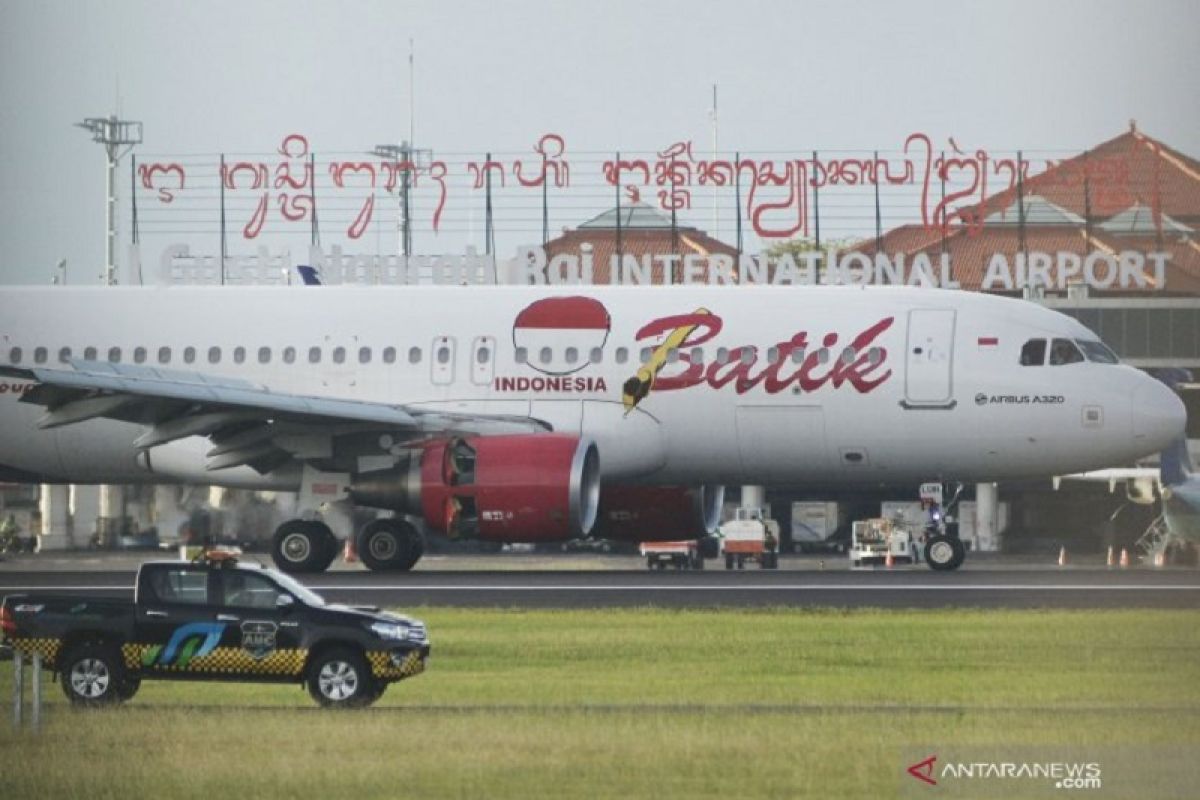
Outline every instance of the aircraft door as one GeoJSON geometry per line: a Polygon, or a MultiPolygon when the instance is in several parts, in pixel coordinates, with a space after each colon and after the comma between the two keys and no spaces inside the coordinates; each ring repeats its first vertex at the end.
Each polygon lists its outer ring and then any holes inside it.
{"type": "Polygon", "coordinates": [[[956,311],[951,309],[916,309],[909,311],[905,381],[906,407],[925,408],[952,408],[955,404],[952,399],[954,342],[956,311]]]}
{"type": "Polygon", "coordinates": [[[474,339],[472,348],[471,369],[472,382],[477,385],[488,386],[492,383],[495,369],[496,345],[494,337],[488,336],[481,336],[474,339]]]}
{"type": "Polygon", "coordinates": [[[431,379],[433,384],[445,386],[451,384],[454,378],[456,341],[453,337],[441,336],[433,340],[431,350],[431,379]]]}

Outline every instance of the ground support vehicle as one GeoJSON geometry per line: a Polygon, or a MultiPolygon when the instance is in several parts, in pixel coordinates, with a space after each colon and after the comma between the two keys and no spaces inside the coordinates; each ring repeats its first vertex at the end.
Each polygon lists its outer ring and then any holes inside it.
{"type": "Polygon", "coordinates": [[[281,572],[240,562],[232,555],[211,553],[193,562],[147,562],[138,571],[134,601],[37,593],[8,595],[0,606],[0,626],[12,648],[25,654],[40,653],[44,666],[58,675],[67,698],[76,705],[97,706],[131,699],[144,679],[180,679],[295,683],[306,687],[315,701],[324,707],[359,707],[375,702],[390,684],[422,673],[430,651],[425,625],[417,620],[373,609],[333,605],[281,572]]]}
{"type": "Polygon", "coordinates": [[[700,543],[694,540],[678,541],[644,542],[639,545],[639,551],[646,560],[647,568],[651,570],[663,570],[670,566],[678,570],[689,569],[704,570],[704,561],[700,543]]]}
{"type": "Polygon", "coordinates": [[[774,569],[778,567],[779,524],[771,519],[764,519],[760,508],[738,508],[734,519],[721,525],[720,530],[722,552],[724,556],[726,569],[743,569],[747,562],[757,561],[762,569],[774,569]]]}
{"type": "Polygon", "coordinates": [[[903,523],[887,518],[866,519],[853,522],[849,556],[853,567],[886,563],[890,554],[893,563],[916,563],[919,558],[918,546],[910,530],[903,523]]]}

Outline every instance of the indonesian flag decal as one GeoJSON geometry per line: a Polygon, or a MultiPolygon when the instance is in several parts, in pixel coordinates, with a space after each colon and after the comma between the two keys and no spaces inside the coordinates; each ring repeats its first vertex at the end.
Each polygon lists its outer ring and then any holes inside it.
{"type": "Polygon", "coordinates": [[[999,338],[996,336],[979,336],[977,339],[977,345],[980,347],[995,347],[999,345],[999,338]]]}
{"type": "Polygon", "coordinates": [[[513,339],[515,347],[524,349],[525,362],[537,371],[551,375],[564,375],[579,371],[589,364],[592,350],[604,346],[611,328],[610,316],[604,305],[595,299],[579,296],[548,298],[536,301],[521,311],[514,320],[513,339]]]}

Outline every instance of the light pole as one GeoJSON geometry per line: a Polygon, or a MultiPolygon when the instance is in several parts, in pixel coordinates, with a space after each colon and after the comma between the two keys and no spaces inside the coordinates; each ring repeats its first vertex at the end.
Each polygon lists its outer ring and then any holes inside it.
{"type": "Polygon", "coordinates": [[[106,197],[106,252],[105,271],[102,277],[106,285],[116,284],[115,263],[116,220],[116,187],[115,172],[118,161],[135,145],[142,142],[142,123],[138,121],[119,120],[114,114],[106,118],[87,118],[75,125],[91,132],[93,141],[104,144],[107,158],[106,197]]]}
{"type": "Polygon", "coordinates": [[[379,158],[392,161],[394,168],[401,171],[398,229],[400,255],[407,257],[412,254],[412,235],[410,193],[413,172],[428,168],[432,155],[432,150],[415,150],[408,141],[403,141],[399,144],[382,144],[376,146],[370,153],[379,158]]]}

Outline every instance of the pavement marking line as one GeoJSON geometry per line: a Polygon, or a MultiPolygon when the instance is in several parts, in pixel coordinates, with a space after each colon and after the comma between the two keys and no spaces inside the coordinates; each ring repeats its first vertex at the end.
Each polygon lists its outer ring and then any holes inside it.
{"type": "MultiPolygon", "coordinates": [[[[306,587],[315,591],[349,591],[360,592],[383,591],[413,592],[430,591],[511,592],[698,592],[841,591],[1103,591],[1200,591],[1200,585],[1160,584],[977,584],[953,585],[931,584],[887,585],[855,584],[681,585],[499,585],[451,584],[411,585],[333,584],[329,585],[310,585],[306,587]]],[[[8,586],[0,585],[0,591],[94,591],[131,592],[133,587],[81,585],[58,585],[8,586]]]]}
{"type": "Polygon", "coordinates": [[[836,584],[798,585],[776,584],[772,585],[699,585],[695,586],[615,585],[592,586],[586,585],[430,585],[423,586],[403,585],[372,586],[334,585],[314,585],[307,587],[316,591],[499,591],[510,592],[573,591],[624,592],[671,591],[695,592],[700,591],[858,591],[1005,591],[1040,590],[1071,591],[1145,591],[1149,590],[1184,591],[1200,591],[1200,585],[1128,585],[1106,586],[1084,585],[963,585],[954,586],[914,584],[910,585],[884,586],[863,584],[836,584]]]}

